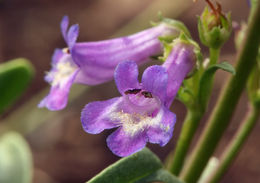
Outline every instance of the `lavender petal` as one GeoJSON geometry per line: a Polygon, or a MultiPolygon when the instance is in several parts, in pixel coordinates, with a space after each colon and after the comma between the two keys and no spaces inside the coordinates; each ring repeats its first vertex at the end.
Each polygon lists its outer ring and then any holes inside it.
{"type": "MultiPolygon", "coordinates": [[[[153,126],[149,127],[146,133],[150,143],[157,143],[161,146],[162,146],[166,145],[171,138],[176,120],[176,116],[174,113],[170,112],[168,108],[163,107],[160,112],[164,114],[162,114],[161,122],[159,124],[161,125],[153,126]]],[[[159,115],[158,113],[157,115],[159,115]]]]}
{"type": "Polygon", "coordinates": [[[66,84],[62,86],[56,85],[57,86],[52,86],[50,91],[49,93],[38,105],[39,108],[45,107],[52,111],[55,111],[63,109],[67,105],[70,88],[79,70],[75,70],[75,72],[67,79],[66,84]]]}
{"type": "Polygon", "coordinates": [[[114,74],[115,81],[118,89],[121,94],[124,95],[124,92],[129,89],[135,89],[140,88],[140,85],[138,81],[138,67],[136,63],[134,62],[127,61],[127,62],[120,63],[117,67],[114,74]]]}
{"type": "Polygon", "coordinates": [[[160,99],[163,103],[165,101],[166,93],[167,86],[168,76],[166,69],[160,66],[155,65],[147,68],[144,72],[142,78],[143,89],[144,89],[150,92],[160,98],[160,99]]]}
{"type": "Polygon", "coordinates": [[[109,129],[119,126],[117,125],[119,124],[114,121],[110,120],[109,116],[113,111],[117,109],[117,106],[121,103],[122,99],[121,97],[117,97],[106,101],[102,101],[92,102],[86,105],[82,111],[81,116],[81,120],[83,128],[87,133],[96,134],[100,133],[101,132],[105,129],[109,129]]]}
{"type": "Polygon", "coordinates": [[[122,128],[120,128],[118,129],[110,135],[108,136],[107,140],[107,144],[111,151],[116,155],[122,157],[128,156],[134,153],[139,151],[144,148],[146,144],[147,138],[145,134],[141,132],[133,136],[126,135],[122,128]]]}

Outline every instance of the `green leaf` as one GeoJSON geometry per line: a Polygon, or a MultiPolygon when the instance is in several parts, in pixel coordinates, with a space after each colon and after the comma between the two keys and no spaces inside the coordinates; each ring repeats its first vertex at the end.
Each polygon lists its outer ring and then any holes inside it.
{"type": "Polygon", "coordinates": [[[8,132],[3,135],[0,139],[0,182],[3,183],[30,183],[32,179],[32,171],[33,167],[32,162],[32,155],[31,153],[28,145],[21,135],[15,132],[8,132]]]}
{"type": "Polygon", "coordinates": [[[215,72],[219,69],[232,73],[234,76],[235,74],[235,70],[232,65],[226,62],[222,62],[222,63],[211,65],[203,74],[200,81],[199,88],[199,102],[202,111],[205,111],[210,95],[215,72]]]}
{"type": "Polygon", "coordinates": [[[2,64],[0,64],[0,113],[1,113],[15,101],[24,91],[27,87],[33,76],[34,70],[32,66],[29,61],[23,58],[19,58],[7,62],[2,64]]]}
{"type": "Polygon", "coordinates": [[[224,61],[224,62],[217,64],[215,64],[209,67],[207,70],[211,70],[211,72],[213,71],[214,73],[217,69],[221,69],[225,71],[229,72],[234,75],[236,74],[236,72],[233,66],[227,62],[224,61]]]}
{"type": "Polygon", "coordinates": [[[146,148],[143,149],[143,150],[136,153],[130,156],[121,159],[115,163],[105,169],[89,181],[87,182],[90,183],[131,183],[140,179],[155,172],[155,171],[159,169],[163,166],[161,162],[156,155],[146,148]]]}
{"type": "Polygon", "coordinates": [[[136,183],[148,183],[155,182],[172,183],[183,183],[183,182],[166,170],[164,169],[160,169],[158,170],[152,174],[145,177],[135,182],[136,183]]]}

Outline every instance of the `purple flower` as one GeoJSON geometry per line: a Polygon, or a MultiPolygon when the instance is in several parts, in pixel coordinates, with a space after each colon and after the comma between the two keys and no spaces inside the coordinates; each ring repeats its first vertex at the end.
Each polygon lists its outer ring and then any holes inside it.
{"type": "Polygon", "coordinates": [[[51,84],[51,89],[49,94],[40,102],[39,107],[46,107],[51,110],[58,110],[63,109],[66,105],[70,88],[73,83],[78,83],[90,85],[97,85],[109,81],[113,79],[114,70],[118,63],[124,61],[131,60],[139,64],[149,61],[151,56],[157,55],[162,53],[162,45],[158,39],[159,36],[175,37],[180,33],[179,29],[164,23],[162,23],[152,28],[140,32],[130,36],[101,41],[76,43],[78,35],[79,29],[78,25],[72,25],[68,30],[69,22],[68,18],[66,15],[61,22],[61,32],[69,48],[55,50],[52,62],[52,68],[46,77],[45,80],[51,84]]]}
{"type": "Polygon", "coordinates": [[[115,71],[115,75],[114,75],[117,87],[122,96],[105,101],[99,101],[90,103],[86,105],[82,112],[81,119],[84,130],[89,133],[94,134],[101,133],[104,129],[119,128],[107,138],[107,144],[113,153],[122,157],[132,154],[142,149],[146,144],[146,142],[157,143],[161,146],[166,145],[171,138],[176,118],[175,114],[170,111],[169,108],[183,80],[192,69],[194,65],[194,52],[185,44],[180,43],[175,45],[164,64],[161,66],[156,65],[148,67],[143,74],[141,83],[138,82],[138,68],[136,62],[124,62],[119,64],[115,71]]]}

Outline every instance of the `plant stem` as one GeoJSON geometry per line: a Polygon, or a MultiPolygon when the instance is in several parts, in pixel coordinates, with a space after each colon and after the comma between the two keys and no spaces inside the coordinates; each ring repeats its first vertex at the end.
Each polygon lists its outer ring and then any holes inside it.
{"type": "Polygon", "coordinates": [[[190,110],[188,110],[188,113],[184,121],[182,128],[181,133],[178,139],[177,145],[175,150],[171,165],[170,170],[173,174],[178,175],[180,172],[183,166],[183,165],[187,152],[192,140],[192,138],[194,135],[198,126],[201,117],[202,116],[197,113],[193,112],[190,110]]]}
{"type": "Polygon", "coordinates": [[[221,137],[228,125],[232,115],[233,111],[244,88],[248,77],[253,67],[256,63],[256,56],[257,56],[260,39],[260,33],[259,35],[260,25],[260,3],[258,3],[256,10],[253,17],[249,23],[249,27],[247,35],[243,46],[239,54],[236,69],[236,75],[230,78],[226,85],[214,110],[207,125],[200,138],[196,147],[192,153],[190,158],[186,165],[181,175],[181,178],[188,183],[196,183],[201,174],[209,159],[213,153],[221,137]]]}
{"type": "Polygon", "coordinates": [[[209,65],[213,65],[217,63],[219,57],[220,51],[220,49],[218,49],[210,48],[209,52],[210,50],[210,60],[209,65]]]}
{"type": "MultiPolygon", "coordinates": [[[[200,111],[199,107],[194,108],[196,109],[188,109],[188,113],[183,124],[179,139],[178,140],[177,145],[174,153],[170,168],[170,170],[173,174],[178,175],[182,169],[184,161],[186,156],[193,137],[198,127],[198,125],[205,111],[200,111]]],[[[213,65],[217,63],[219,57],[220,49],[218,49],[210,48],[210,58],[209,65],[213,65]]],[[[207,93],[211,94],[212,90],[214,78],[214,74],[212,77],[213,77],[210,81],[210,86],[211,86],[207,92],[207,93]]],[[[207,100],[207,104],[209,100],[209,98],[208,97],[207,100]]]]}
{"type": "Polygon", "coordinates": [[[206,182],[210,183],[215,183],[219,182],[219,181],[226,171],[230,166],[233,161],[238,154],[246,140],[256,123],[259,117],[260,112],[260,108],[254,106],[250,111],[247,116],[245,120],[241,123],[239,128],[232,140],[227,147],[222,155],[221,154],[219,165],[210,177],[209,181],[206,182]]]}

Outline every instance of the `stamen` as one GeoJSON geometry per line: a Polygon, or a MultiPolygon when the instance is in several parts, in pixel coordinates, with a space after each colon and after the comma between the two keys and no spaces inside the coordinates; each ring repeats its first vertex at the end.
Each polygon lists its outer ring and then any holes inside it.
{"type": "Polygon", "coordinates": [[[51,85],[54,86],[59,84],[60,86],[64,86],[62,85],[66,84],[68,78],[74,73],[77,68],[77,67],[70,62],[59,62],[56,67],[57,71],[52,73],[49,73],[53,75],[53,77],[54,77],[52,82],[51,85]]]}
{"type": "Polygon", "coordinates": [[[150,93],[152,92],[143,91],[141,94],[146,98],[153,98],[152,94],[150,93]]]}
{"type": "Polygon", "coordinates": [[[129,94],[136,94],[140,92],[142,90],[140,89],[131,89],[133,90],[128,90],[124,92],[126,95],[129,94]]]}
{"type": "Polygon", "coordinates": [[[69,48],[64,48],[62,51],[65,53],[70,54],[70,52],[69,48]]]}

